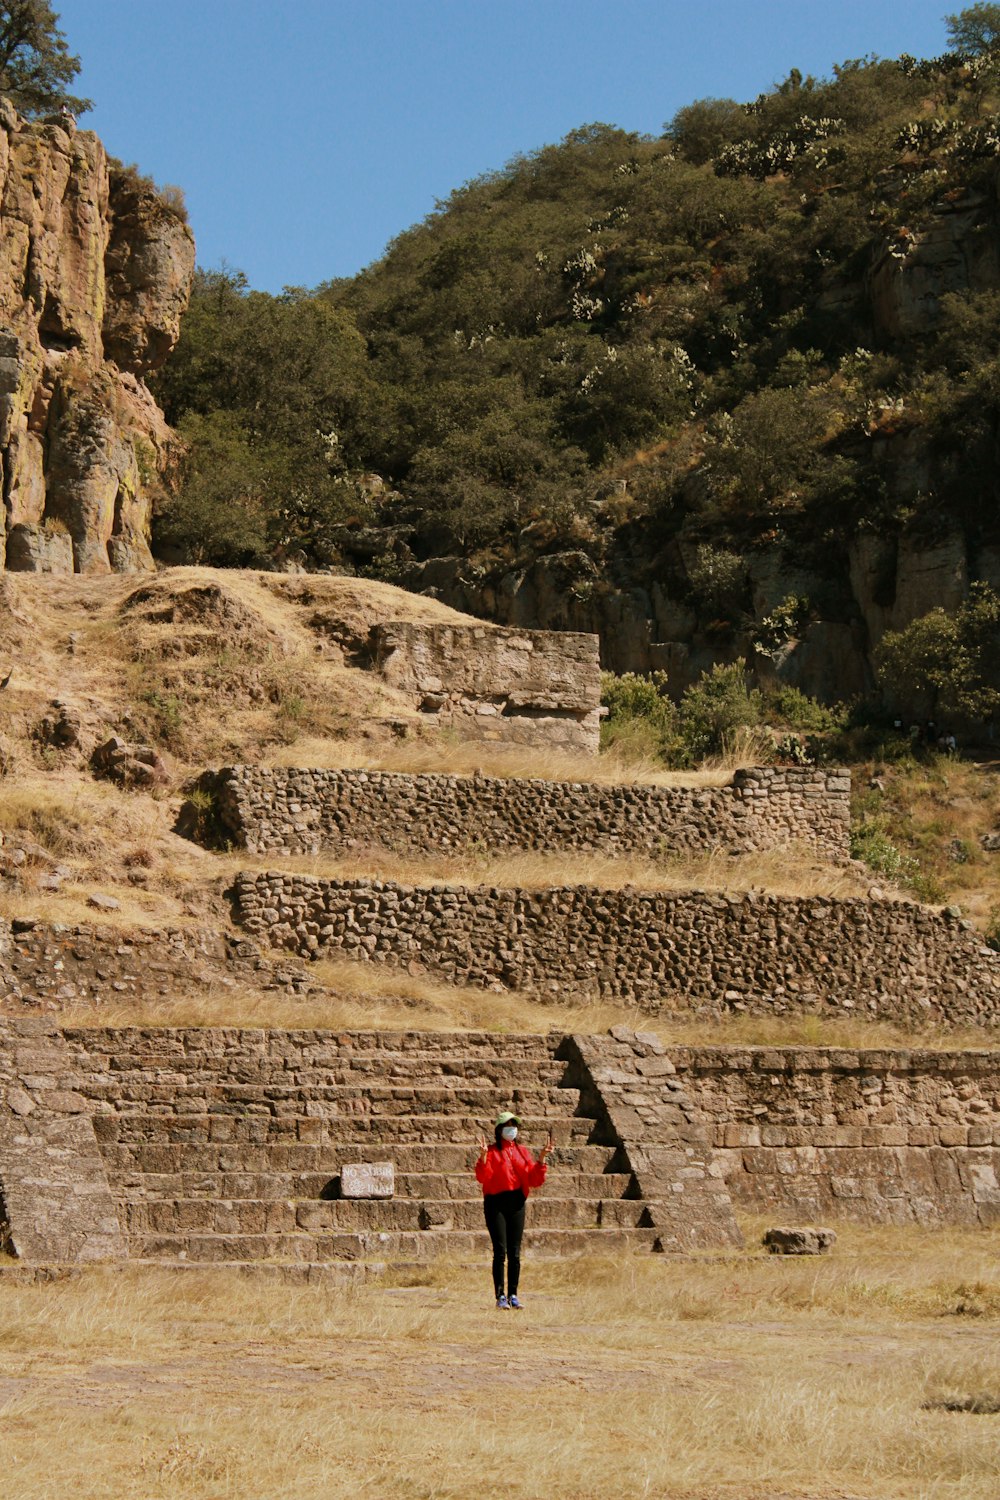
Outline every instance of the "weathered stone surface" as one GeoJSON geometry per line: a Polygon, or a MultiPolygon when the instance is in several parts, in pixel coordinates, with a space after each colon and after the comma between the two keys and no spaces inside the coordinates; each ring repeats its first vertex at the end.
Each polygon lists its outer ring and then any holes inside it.
{"type": "Polygon", "coordinates": [[[702,1047],[668,1049],[696,1120],[706,1132],[736,1205],[751,1212],[786,1215],[791,1223],[837,1217],[869,1222],[991,1225],[1000,1221],[1000,1064],[996,1051],[941,1052],[807,1048],[746,1048],[702,1047]]]}
{"type": "Polygon", "coordinates": [[[904,230],[905,238],[896,237],[876,259],[869,274],[872,307],[877,332],[882,338],[898,339],[925,332],[938,320],[941,297],[950,292],[992,289],[1000,282],[1000,253],[995,232],[983,232],[990,208],[984,195],[969,193],[955,202],[942,202],[920,231],[904,230]]]}
{"type": "Polygon", "coordinates": [[[427,973],[458,983],[534,993],[558,1001],[597,996],[653,1010],[684,1010],[713,1015],[735,1013],[852,1015],[895,1022],[997,1025],[1000,1021],[1000,959],[957,914],[894,901],[694,892],[648,892],[573,886],[538,889],[408,887],[389,882],[336,881],[273,870],[239,874],[234,885],[237,917],[253,936],[308,958],[335,952],[346,958],[427,973]]]}
{"type": "Polygon", "coordinates": [[[13,525],[9,530],[6,541],[6,564],[9,570],[51,574],[71,574],[74,570],[73,543],[68,531],[31,525],[21,522],[13,525]]]}
{"type": "Polygon", "coordinates": [[[569,1077],[581,1091],[581,1107],[596,1116],[603,1139],[617,1146],[619,1164],[633,1174],[635,1193],[647,1206],[640,1222],[659,1231],[653,1248],[659,1251],[683,1251],[727,1244],[739,1246],[744,1242],[734,1217],[730,1196],[720,1174],[714,1170],[712,1147],[679,1087],[665,1091],[661,1082],[649,1076],[644,1065],[652,1058],[659,1061],[660,1044],[652,1045],[621,1027],[606,1037],[578,1035],[566,1038],[557,1054],[569,1062],[569,1077]]]}
{"type": "Polygon", "coordinates": [[[413,695],[417,706],[444,727],[453,726],[466,738],[590,752],[598,749],[600,717],[600,665],[596,635],[480,626],[429,625],[395,622],[374,627],[370,646],[372,659],[388,684],[413,695]]]}
{"type": "Polygon", "coordinates": [[[11,1247],[19,1258],[29,1262],[72,1262],[122,1258],[126,1249],[86,1100],[71,1087],[76,1077],[72,1059],[59,1032],[39,1029],[33,1022],[0,1022],[0,1185],[11,1247]]]}
{"type": "Polygon", "coordinates": [[[797,1228],[775,1227],[765,1232],[762,1242],[770,1253],[785,1255],[815,1255],[825,1253],[833,1246],[837,1238],[836,1232],[828,1228],[808,1227],[797,1228]]]}
{"type": "Polygon", "coordinates": [[[94,750],[90,764],[97,775],[105,777],[123,787],[147,789],[165,784],[168,779],[165,763],[159,753],[150,746],[129,744],[117,736],[113,736],[94,750]]]}
{"type": "MultiPolygon", "coordinates": [[[[238,981],[283,994],[308,994],[319,989],[298,962],[269,963],[245,935],[235,936],[198,928],[122,928],[103,925],[95,911],[94,923],[66,925],[18,917],[8,924],[0,917],[0,1005],[10,1014],[37,1013],[77,1004],[98,1006],[106,1002],[165,1000],[217,993],[238,981]]],[[[25,851],[0,849],[0,874],[25,851]]]]}
{"type": "Polygon", "coordinates": [[[186,223],[133,173],[110,163],[97,136],[49,121],[24,121],[9,107],[0,115],[0,205],[4,226],[0,254],[0,447],[4,500],[0,566],[18,570],[98,572],[150,567],[148,528],[153,489],[166,462],[170,435],[143,379],[161,364],[176,339],[193,275],[194,243],[186,223]]]}
{"type": "Polygon", "coordinates": [[[352,1199],[390,1199],[394,1193],[394,1167],[392,1161],[368,1163],[346,1163],[340,1169],[340,1191],[342,1197],[352,1199]]]}
{"type": "Polygon", "coordinates": [[[292,853],[374,846],[415,853],[485,846],[492,850],[577,850],[619,855],[708,852],[748,853],[798,843],[828,859],[845,860],[849,853],[850,772],[762,768],[737,771],[730,786],[692,789],[379,772],[234,766],[203,776],[201,786],[213,796],[218,821],[235,844],[256,853],[292,853]]]}
{"type": "Polygon", "coordinates": [[[88,897],[88,905],[96,909],[109,912],[120,910],[120,902],[115,898],[99,892],[93,892],[88,897]]]}

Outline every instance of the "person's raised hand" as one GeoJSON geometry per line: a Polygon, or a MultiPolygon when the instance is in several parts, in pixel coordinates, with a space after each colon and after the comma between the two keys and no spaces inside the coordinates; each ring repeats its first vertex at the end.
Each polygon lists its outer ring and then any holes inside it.
{"type": "Polygon", "coordinates": [[[484,1135],[480,1134],[478,1141],[479,1150],[481,1159],[485,1160],[488,1153],[488,1146],[484,1135]]]}

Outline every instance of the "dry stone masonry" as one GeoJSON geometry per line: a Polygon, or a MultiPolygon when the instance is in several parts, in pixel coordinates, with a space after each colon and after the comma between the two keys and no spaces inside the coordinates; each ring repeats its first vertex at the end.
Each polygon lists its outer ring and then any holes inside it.
{"type": "Polygon", "coordinates": [[[569,1063],[568,1077],[579,1086],[582,1106],[599,1121],[597,1131],[618,1147],[618,1163],[632,1173],[637,1194],[648,1204],[645,1222],[660,1231],[660,1249],[687,1251],[713,1241],[720,1245],[742,1246],[742,1236],[736,1224],[730,1196],[712,1154],[703,1125],[691,1107],[664,1046],[654,1034],[634,1032],[618,1026],[607,1036],[567,1036],[557,1054],[569,1063]]]}
{"type": "Polygon", "coordinates": [[[1000,1055],[995,1051],[948,1052],[790,1048],[671,1048],[669,1053],[694,1119],[703,1127],[736,1205],[757,1212],[785,1214],[814,1223],[828,1216],[889,1223],[1000,1224],[1000,1055]]]}
{"type": "Polygon", "coordinates": [[[292,995],[312,993],[316,988],[304,966],[292,961],[276,965],[243,935],[193,928],[124,930],[98,922],[74,924],[49,923],[30,918],[16,918],[9,922],[0,918],[0,1005],[8,1015],[59,1011],[69,1006],[173,1001],[222,994],[247,981],[264,990],[292,995]]]}
{"type": "Polygon", "coordinates": [[[570,752],[597,753],[601,715],[599,644],[597,635],[503,628],[485,625],[460,626],[394,622],[374,627],[369,644],[372,663],[389,685],[414,697],[416,707],[443,728],[456,730],[464,739],[523,745],[570,752]]]}
{"type": "Polygon", "coordinates": [[[481,1200],[472,1172],[476,1136],[503,1106],[519,1113],[526,1140],[537,1148],[551,1130],[556,1147],[548,1183],[531,1201],[528,1248],[534,1255],[608,1249],[678,1252],[740,1245],[733,1206],[816,1225],[828,1216],[873,1223],[1000,1224],[1000,1061],[996,1052],[941,1053],[774,1048],[671,1048],[622,1026],[605,1036],[238,1029],[64,1029],[25,1020],[0,1024],[0,1180],[8,1244],[26,1265],[129,1258],[180,1264],[260,1264],[295,1277],[452,1255],[487,1256],[481,1200]]]}
{"type": "Polygon", "coordinates": [[[3,1202],[7,1249],[28,1262],[60,1263],[121,1258],[127,1251],[95,1134],[89,1104],[80,1091],[77,1069],[61,1033],[35,1020],[0,1021],[0,1192],[3,1202]]]}
{"type": "Polygon", "coordinates": [[[676,1250],[740,1243],[724,1183],[674,1078],[664,1098],[663,1079],[671,1071],[654,1041],[608,1042],[616,1067],[629,1069],[628,1101],[617,1096],[614,1079],[595,1076],[590,1060],[602,1060],[602,1044],[574,1038],[571,1061],[559,1054],[558,1036],[295,1031],[94,1030],[64,1032],[61,1045],[73,1055],[131,1255],[140,1259],[232,1262],[269,1261],[297,1266],[427,1259],[442,1253],[487,1255],[481,1195],[472,1173],[476,1138],[503,1105],[517,1110],[527,1141],[537,1148],[551,1131],[557,1146],[549,1181],[532,1199],[527,1245],[533,1253],[563,1254],[588,1249],[676,1250]],[[635,1099],[654,1136],[682,1123],[673,1144],[644,1155],[617,1132],[631,1127],[635,1099]]]}
{"type": "Polygon", "coordinates": [[[700,854],[719,848],[731,853],[749,853],[797,843],[824,859],[845,860],[849,852],[850,774],[847,770],[757,768],[737,771],[727,787],[683,788],[347,770],[321,770],[235,766],[206,774],[201,784],[213,797],[218,823],[234,844],[256,854],[316,853],[372,846],[412,854],[476,848],[525,851],[591,851],[622,855],[700,854]]]}
{"type": "Polygon", "coordinates": [[[691,1010],[699,1014],[816,1012],[898,1022],[996,1025],[1000,1017],[1000,955],[983,945],[971,925],[946,911],[882,899],[790,898],[759,894],[661,893],[573,886],[535,890],[482,887],[408,887],[389,882],[337,881],[275,871],[241,873],[234,886],[238,917],[253,936],[306,957],[335,955],[433,975],[457,983],[529,992],[556,1000],[612,999],[651,1010],[691,1010]]]}

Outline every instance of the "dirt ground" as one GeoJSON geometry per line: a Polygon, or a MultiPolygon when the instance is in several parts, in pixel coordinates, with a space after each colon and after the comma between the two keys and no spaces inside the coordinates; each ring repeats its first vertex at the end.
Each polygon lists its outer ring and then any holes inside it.
{"type": "Polygon", "coordinates": [[[989,1500],[1000,1494],[1000,1416],[988,1410],[1000,1391],[1000,1283],[994,1235],[987,1233],[847,1230],[832,1257],[805,1261],[746,1254],[694,1262],[655,1257],[525,1263],[523,1313],[494,1310],[487,1267],[443,1265],[353,1287],[295,1287],[226,1273],[93,1270],[73,1281],[45,1286],[4,1286],[0,1322],[5,1358],[0,1384],[0,1459],[10,1492],[30,1500],[99,1500],[131,1495],[146,1500],[338,1500],[342,1496],[603,1500],[620,1494],[712,1500],[989,1500]]]}

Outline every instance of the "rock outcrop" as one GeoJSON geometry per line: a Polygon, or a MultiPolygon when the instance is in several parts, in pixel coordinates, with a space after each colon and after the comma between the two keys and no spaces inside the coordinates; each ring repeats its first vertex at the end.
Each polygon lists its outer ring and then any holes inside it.
{"type": "Polygon", "coordinates": [[[27,122],[0,99],[0,451],[4,520],[0,536],[0,566],[15,570],[92,573],[142,570],[151,566],[148,537],[152,497],[167,460],[171,434],[144,381],[161,364],[176,341],[194,273],[194,239],[181,213],[132,170],[112,162],[96,136],[58,118],[27,122]]]}

